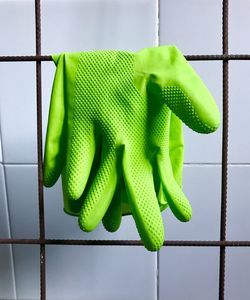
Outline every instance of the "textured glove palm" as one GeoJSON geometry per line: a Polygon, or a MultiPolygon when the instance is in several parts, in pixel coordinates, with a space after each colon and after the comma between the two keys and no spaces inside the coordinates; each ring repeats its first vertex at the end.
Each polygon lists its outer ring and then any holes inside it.
{"type": "MultiPolygon", "coordinates": [[[[180,187],[182,186],[182,177],[183,163],[184,149],[182,129],[182,121],[172,113],[170,123],[169,149],[171,165],[174,178],[180,187]]],[[[121,176],[118,183],[111,203],[103,219],[103,224],[106,229],[111,232],[118,230],[123,215],[131,214],[131,212],[124,182],[123,176],[121,176]]],[[[99,150],[99,155],[95,155],[95,157],[87,184],[81,197],[77,200],[73,200],[68,199],[66,191],[64,194],[64,208],[65,212],[78,217],[85,198],[92,184],[100,165],[101,157],[100,148],[99,150]]],[[[159,175],[160,174],[154,173],[154,185],[160,209],[163,210],[168,206],[159,175]]],[[[66,183],[64,179],[62,183],[64,187],[66,183]]]]}
{"type": "Polygon", "coordinates": [[[191,217],[191,206],[174,178],[171,165],[169,149],[171,110],[194,131],[205,133],[213,132],[219,125],[219,112],[210,93],[177,48],[173,46],[160,47],[145,49],[135,53],[123,51],[102,51],[65,54],[54,57],[57,67],[53,88],[46,142],[45,155],[44,184],[51,187],[62,173],[63,177],[64,196],[70,201],[79,200],[85,189],[84,198],[79,216],[79,226],[86,231],[92,231],[103,218],[109,207],[122,173],[124,179],[128,201],[140,235],[146,247],[150,250],[158,250],[164,241],[164,229],[156,191],[162,194],[175,216],[182,221],[188,221],[191,217]],[[101,149],[100,159],[91,184],[87,184],[97,149],[101,149]]]}

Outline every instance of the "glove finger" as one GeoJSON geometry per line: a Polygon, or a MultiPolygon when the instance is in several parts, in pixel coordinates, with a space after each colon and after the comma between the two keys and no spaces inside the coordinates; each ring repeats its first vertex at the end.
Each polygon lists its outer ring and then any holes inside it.
{"type": "Polygon", "coordinates": [[[67,188],[67,180],[65,172],[65,169],[63,170],[61,178],[62,178],[63,197],[64,203],[64,211],[68,214],[76,216],[79,216],[80,211],[83,203],[96,175],[98,169],[99,169],[101,162],[101,139],[98,139],[96,143],[96,150],[94,158],[89,176],[87,183],[81,196],[79,199],[75,200],[70,199],[68,195],[67,188]]]}
{"type": "Polygon", "coordinates": [[[162,97],[171,110],[188,126],[195,131],[202,133],[209,133],[214,131],[218,128],[220,121],[220,113],[214,100],[208,89],[200,78],[178,49],[174,47],[172,49],[172,56],[174,56],[171,67],[173,72],[168,72],[175,78],[170,78],[169,82],[162,88],[162,97]]]}
{"type": "Polygon", "coordinates": [[[182,123],[181,121],[175,114],[171,113],[170,126],[169,150],[170,158],[173,174],[174,177],[180,187],[182,187],[182,173],[183,169],[184,153],[184,144],[182,128],[182,123]]]}
{"type": "Polygon", "coordinates": [[[118,179],[117,168],[117,156],[115,150],[111,150],[105,155],[96,176],[84,201],[80,212],[79,219],[79,225],[82,230],[87,231],[91,231],[97,227],[97,226],[103,218],[111,202],[114,195],[117,184],[118,179]]]}
{"type": "Polygon", "coordinates": [[[164,191],[167,197],[167,202],[171,210],[176,217],[178,219],[183,222],[186,222],[190,220],[192,216],[192,209],[188,200],[178,184],[174,178],[171,166],[169,157],[165,156],[160,153],[158,153],[156,158],[158,167],[159,175],[160,176],[164,191]]]}
{"type": "Polygon", "coordinates": [[[66,181],[65,193],[69,200],[76,200],[80,198],[86,186],[90,173],[96,149],[96,145],[93,126],[89,126],[87,129],[85,126],[85,130],[80,134],[72,137],[71,145],[69,147],[65,170],[65,183],[66,181]]]}
{"type": "Polygon", "coordinates": [[[64,89],[64,55],[61,55],[59,60],[56,61],[54,60],[57,65],[56,73],[54,79],[51,97],[47,130],[46,137],[45,147],[44,164],[44,172],[43,179],[45,187],[50,187],[54,185],[58,179],[61,173],[65,163],[65,150],[67,146],[66,143],[65,116],[64,89]]]}
{"type": "Polygon", "coordinates": [[[126,196],[124,189],[123,179],[121,177],[120,180],[119,184],[116,189],[113,199],[107,211],[104,216],[102,221],[104,226],[106,230],[110,232],[114,232],[118,230],[120,226],[122,217],[122,204],[124,195],[126,196]]]}
{"type": "Polygon", "coordinates": [[[63,195],[64,211],[66,213],[73,216],[78,216],[79,214],[79,212],[82,206],[83,200],[82,195],[79,199],[75,200],[69,199],[68,194],[66,189],[67,183],[66,179],[65,178],[65,172],[63,171],[61,176],[62,184],[63,195]]]}
{"type": "Polygon", "coordinates": [[[129,163],[124,160],[124,177],[129,200],[130,207],[140,236],[146,248],[151,251],[155,251],[159,249],[163,244],[164,240],[164,227],[159,206],[154,188],[153,176],[152,172],[152,168],[148,161],[139,163],[132,159],[129,163]]]}

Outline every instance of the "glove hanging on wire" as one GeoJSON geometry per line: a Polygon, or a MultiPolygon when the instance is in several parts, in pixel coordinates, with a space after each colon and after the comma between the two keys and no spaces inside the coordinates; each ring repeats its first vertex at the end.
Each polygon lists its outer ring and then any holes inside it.
{"type": "Polygon", "coordinates": [[[177,48],[173,46],[163,46],[141,50],[135,53],[124,51],[104,51],[69,53],[53,56],[57,68],[53,86],[46,140],[44,164],[44,184],[48,187],[53,185],[62,173],[64,196],[68,203],[82,199],[79,215],[79,226],[85,231],[90,231],[96,228],[108,210],[122,175],[125,186],[128,203],[141,238],[146,248],[152,251],[158,250],[162,246],[164,239],[164,229],[157,194],[162,194],[173,213],[180,221],[188,221],[192,214],[191,206],[173,174],[174,165],[170,158],[170,120],[173,113],[192,129],[201,133],[211,133],[219,127],[220,115],[213,98],[201,80],[177,48]],[[95,157],[99,157],[95,163],[95,157]]]}

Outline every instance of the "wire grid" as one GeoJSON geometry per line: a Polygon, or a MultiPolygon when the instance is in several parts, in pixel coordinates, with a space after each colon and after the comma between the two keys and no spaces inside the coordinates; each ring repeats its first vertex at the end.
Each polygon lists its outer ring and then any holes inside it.
{"type": "MultiPolygon", "coordinates": [[[[0,62],[36,61],[36,93],[37,115],[37,137],[38,177],[39,213],[39,239],[18,239],[8,238],[0,239],[0,244],[36,244],[40,245],[40,300],[46,300],[46,245],[71,245],[94,246],[143,246],[141,241],[135,240],[100,240],[46,239],[45,232],[44,198],[43,187],[43,170],[42,123],[42,98],[41,65],[42,61],[52,61],[52,56],[41,56],[41,0],[35,0],[36,56],[0,56],[0,62]]],[[[230,241],[226,240],[227,209],[227,188],[228,156],[228,109],[229,105],[228,92],[228,64],[229,60],[250,60],[250,55],[244,54],[233,55],[228,53],[228,4],[229,0],[222,0],[222,40],[223,50],[221,55],[187,55],[185,58],[191,61],[198,60],[202,61],[217,60],[222,61],[223,65],[223,100],[222,157],[221,204],[220,231],[220,240],[213,240],[207,241],[197,240],[193,241],[187,240],[176,240],[172,241],[168,240],[164,241],[164,246],[186,246],[209,247],[220,247],[219,274],[219,287],[218,296],[219,300],[224,300],[225,284],[225,256],[227,247],[250,247],[250,241],[230,241]]]]}

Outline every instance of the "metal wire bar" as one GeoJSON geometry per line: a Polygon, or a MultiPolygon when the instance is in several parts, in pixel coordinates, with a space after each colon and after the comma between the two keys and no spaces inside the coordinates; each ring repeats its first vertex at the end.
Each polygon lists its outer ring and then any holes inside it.
{"type": "Polygon", "coordinates": [[[0,56],[0,62],[24,62],[41,61],[52,61],[52,56],[32,55],[34,56],[28,55],[26,56],[0,56]]]}
{"type": "MultiPolygon", "coordinates": [[[[227,199],[228,167],[228,109],[229,105],[228,92],[228,60],[224,60],[223,63],[223,117],[222,140],[222,164],[221,199],[221,206],[220,229],[220,239],[223,243],[226,239],[226,232],[227,210],[227,199]]],[[[223,0],[222,3],[222,41],[223,55],[228,55],[228,11],[229,7],[228,0],[223,0]]],[[[219,280],[219,300],[224,300],[225,290],[225,263],[226,249],[225,245],[221,245],[220,250],[219,280]]]]}
{"type": "MultiPolygon", "coordinates": [[[[36,60],[36,88],[37,110],[37,147],[38,169],[38,189],[39,211],[39,228],[40,240],[39,238],[40,246],[40,300],[46,300],[46,282],[45,259],[45,229],[44,206],[43,179],[43,165],[42,134],[42,93],[41,70],[41,60],[36,60]]],[[[41,9],[40,0],[35,0],[35,10],[36,42],[36,57],[41,56],[41,9]]]]}
{"type": "MultiPolygon", "coordinates": [[[[42,244],[51,245],[69,245],[90,246],[144,246],[140,240],[91,240],[69,239],[47,239],[43,240],[39,239],[20,239],[6,238],[4,239],[0,239],[0,245],[3,244],[34,245],[44,245],[42,244]]],[[[166,240],[163,246],[167,246],[190,247],[250,247],[250,241],[223,241],[217,240],[213,241],[213,240],[209,241],[185,240],[166,240]]]]}
{"type": "MultiPolygon", "coordinates": [[[[214,60],[218,61],[239,60],[250,60],[250,54],[220,54],[216,55],[185,55],[185,58],[190,61],[209,61],[214,60]]],[[[52,56],[38,55],[34,55],[36,56],[0,56],[0,62],[20,62],[45,61],[52,61],[52,56]]]]}

